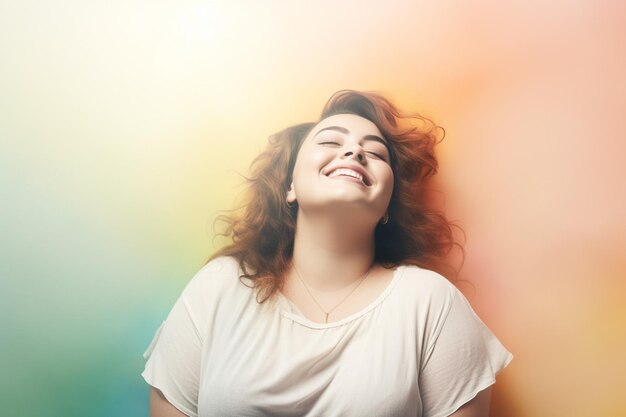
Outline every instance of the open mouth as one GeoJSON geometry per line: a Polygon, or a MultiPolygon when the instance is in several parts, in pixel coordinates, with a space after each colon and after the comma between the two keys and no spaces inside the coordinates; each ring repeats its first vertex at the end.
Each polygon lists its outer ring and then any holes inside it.
{"type": "Polygon", "coordinates": [[[330,178],[331,178],[340,176],[350,178],[357,180],[366,186],[370,186],[371,185],[370,181],[367,177],[360,173],[354,170],[347,168],[338,168],[325,175],[330,178]]]}

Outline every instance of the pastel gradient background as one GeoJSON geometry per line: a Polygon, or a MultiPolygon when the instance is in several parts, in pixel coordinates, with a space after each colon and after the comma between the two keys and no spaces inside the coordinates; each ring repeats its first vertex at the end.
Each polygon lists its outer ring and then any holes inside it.
{"type": "Polygon", "coordinates": [[[491,415],[513,417],[556,416],[626,416],[626,194],[624,161],[626,156],[626,3],[619,1],[364,1],[38,1],[0,2],[0,307],[0,395],[3,416],[147,416],[147,386],[141,378],[143,352],[185,284],[222,241],[213,241],[212,221],[220,210],[231,208],[242,189],[242,176],[270,134],[292,124],[315,120],[329,95],[342,88],[383,91],[401,107],[427,114],[447,129],[447,135],[439,150],[441,168],[438,180],[448,215],[467,231],[467,257],[462,277],[474,285],[463,289],[479,314],[516,358],[498,378],[491,415]]]}

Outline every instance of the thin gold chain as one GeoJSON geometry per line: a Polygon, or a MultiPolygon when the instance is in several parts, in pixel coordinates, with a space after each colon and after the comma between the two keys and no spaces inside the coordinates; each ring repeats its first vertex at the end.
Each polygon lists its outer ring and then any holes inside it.
{"type": "Polygon", "coordinates": [[[328,319],[329,315],[347,299],[350,295],[356,291],[356,290],[367,277],[372,269],[373,263],[369,268],[356,286],[337,304],[331,309],[327,311],[321,306],[317,300],[313,295],[293,262],[292,263],[293,267],[296,272],[296,274],[302,283],[311,298],[322,312],[324,312],[325,316],[325,323],[328,323],[328,319]]]}

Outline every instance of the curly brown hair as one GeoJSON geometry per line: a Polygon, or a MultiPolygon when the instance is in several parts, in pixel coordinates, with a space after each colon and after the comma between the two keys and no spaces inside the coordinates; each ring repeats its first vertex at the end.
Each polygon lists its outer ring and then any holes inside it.
{"type": "Polygon", "coordinates": [[[389,269],[401,264],[409,264],[433,270],[447,276],[459,273],[445,259],[454,245],[464,249],[453,237],[453,227],[458,227],[447,219],[443,212],[428,207],[427,182],[437,172],[438,164],[434,150],[446,132],[431,120],[418,114],[405,114],[379,93],[342,90],[332,96],[323,109],[319,121],[295,125],[270,136],[267,148],[252,162],[250,176],[246,178],[249,187],[241,205],[229,215],[221,215],[215,220],[225,222],[225,230],[220,234],[230,238],[231,243],[214,253],[207,262],[221,256],[232,256],[238,259],[243,275],[239,279],[247,279],[257,290],[257,301],[263,303],[282,287],[284,272],[288,267],[292,258],[298,205],[288,207],[284,198],[290,186],[297,155],[304,140],[318,122],[335,114],[354,114],[373,122],[391,145],[391,165],[394,175],[394,186],[388,210],[389,220],[385,226],[379,223],[374,231],[375,247],[375,261],[389,269]]]}

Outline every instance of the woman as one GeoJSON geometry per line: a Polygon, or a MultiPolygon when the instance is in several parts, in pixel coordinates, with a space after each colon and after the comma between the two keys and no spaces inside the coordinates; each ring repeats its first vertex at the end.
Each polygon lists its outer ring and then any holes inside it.
{"type": "Polygon", "coordinates": [[[443,215],[426,209],[423,188],[438,167],[433,148],[437,142],[437,127],[422,116],[403,116],[384,96],[346,90],[336,93],[323,109],[320,121],[291,127],[271,137],[268,149],[254,161],[248,198],[238,213],[224,218],[232,244],[218,252],[190,281],[146,352],[148,359],[143,376],[151,386],[151,416],[446,416],[483,417],[488,415],[491,384],[513,357],[474,313],[462,294],[435,270],[443,271],[442,256],[454,245],[450,224],[443,215]]]}

